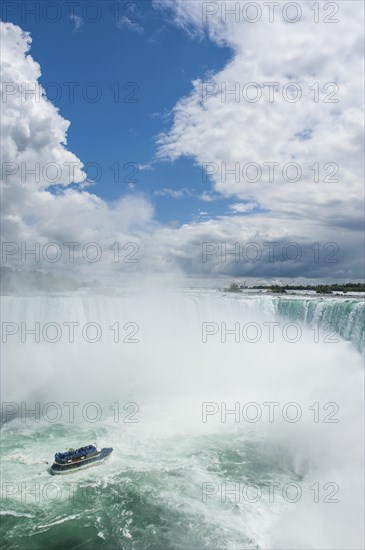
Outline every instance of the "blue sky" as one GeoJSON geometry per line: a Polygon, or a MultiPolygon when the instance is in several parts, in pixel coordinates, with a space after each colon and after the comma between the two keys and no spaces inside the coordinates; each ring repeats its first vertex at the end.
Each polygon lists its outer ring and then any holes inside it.
{"type": "MultiPolygon", "coordinates": [[[[22,10],[20,3],[16,14],[7,18],[32,34],[32,56],[40,64],[42,72],[41,83],[48,91],[48,96],[59,109],[62,116],[71,121],[68,137],[68,147],[85,163],[97,162],[103,172],[99,178],[91,165],[87,175],[96,181],[93,192],[107,201],[115,201],[121,194],[132,191],[128,186],[129,179],[135,179],[134,191],[146,194],[154,203],[157,219],[163,223],[175,222],[179,225],[204,216],[199,212],[206,212],[211,216],[225,213],[232,201],[221,197],[216,201],[208,203],[197,198],[201,193],[210,190],[210,181],[203,181],[201,168],[190,159],[178,159],[173,163],[160,161],[145,170],[136,169],[134,164],[146,165],[155,159],[156,151],[156,137],[171,124],[170,112],[178,100],[191,91],[191,81],[211,71],[216,72],[224,66],[231,55],[229,48],[219,47],[207,39],[197,40],[188,38],[185,32],[170,24],[167,17],[153,8],[149,0],[130,3],[120,2],[118,15],[132,18],[134,25],[117,24],[115,20],[117,12],[110,9],[111,2],[100,3],[102,16],[94,23],[83,20],[78,28],[70,19],[68,10],[64,7],[60,21],[50,23],[55,13],[51,9],[36,21],[36,16],[22,10]],[[155,195],[154,191],[165,189],[183,190],[181,198],[175,199],[168,195],[155,195]],[[101,96],[98,101],[88,101],[88,94],[92,100],[99,89],[101,96]],[[100,87],[88,85],[94,82],[100,87]]],[[[92,7],[87,13],[90,19],[94,18],[92,7]]],[[[75,7],[75,15],[83,13],[75,7]]]]}

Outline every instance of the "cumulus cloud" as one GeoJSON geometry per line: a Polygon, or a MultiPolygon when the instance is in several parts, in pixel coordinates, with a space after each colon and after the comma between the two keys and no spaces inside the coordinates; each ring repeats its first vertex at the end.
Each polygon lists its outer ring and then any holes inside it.
{"type": "MultiPolygon", "coordinates": [[[[297,276],[347,278],[362,277],[361,264],[355,254],[361,244],[359,174],[362,166],[357,158],[359,127],[357,101],[352,101],[359,85],[356,42],[358,24],[355,19],[353,32],[344,34],[345,47],[348,51],[347,69],[342,67],[343,56],[337,62],[337,69],[348,86],[348,68],[354,69],[352,87],[345,92],[345,106],[335,106],[336,118],[329,107],[309,122],[303,113],[301,125],[297,125],[286,112],[261,113],[261,107],[257,108],[254,115],[239,105],[223,104],[213,96],[204,106],[199,98],[199,84],[195,82],[191,94],[176,105],[174,122],[170,132],[161,138],[161,156],[174,159],[184,154],[196,161],[231,162],[242,153],[244,159],[286,159],[286,146],[290,154],[310,159],[313,139],[321,155],[317,158],[343,158],[346,185],[326,187],[299,184],[294,193],[289,189],[278,191],[277,186],[237,191],[235,185],[212,178],[213,188],[202,191],[201,197],[209,205],[219,197],[230,196],[238,200],[232,208],[233,215],[213,216],[201,211],[192,222],[178,227],[171,223],[164,225],[156,221],[153,204],[142,194],[127,195],[112,203],[107,203],[88,189],[82,161],[67,148],[67,133],[70,124],[46,97],[39,83],[40,66],[29,53],[32,37],[16,25],[1,22],[3,115],[1,125],[3,154],[2,165],[2,240],[8,242],[25,243],[31,248],[34,244],[78,242],[75,262],[46,263],[41,253],[39,263],[22,263],[19,251],[9,256],[8,261],[29,268],[63,269],[80,278],[104,278],[125,273],[146,273],[176,271],[195,276],[246,275],[270,277],[297,276]],[[340,264],[313,263],[308,252],[299,263],[263,261],[267,255],[258,262],[237,261],[231,253],[222,260],[221,251],[237,243],[277,241],[283,246],[293,240],[308,246],[319,239],[324,242],[340,240],[340,264]],[[101,263],[82,262],[81,250],[82,243],[97,242],[106,252],[101,263]],[[242,211],[241,205],[248,202],[266,207],[268,213],[242,211]],[[202,254],[204,243],[215,243],[216,251],[205,262],[202,254]],[[313,131],[301,134],[309,139],[287,139],[301,131],[299,126],[313,131]],[[115,263],[115,242],[122,243],[121,260],[115,263]],[[330,134],[325,122],[337,121],[330,134]],[[125,258],[134,258],[136,249],[138,262],[127,262],[125,258]]],[[[224,70],[235,80],[240,69],[256,63],[254,54],[246,47],[246,57],[240,54],[241,39],[238,32],[218,25],[207,30],[215,42],[229,41],[236,55],[224,70]]],[[[198,2],[176,2],[175,10],[177,24],[188,24],[195,35],[206,30],[195,18],[198,2]]],[[[265,63],[259,50],[258,57],[261,77],[270,76],[269,62],[265,63]]],[[[284,51],[273,53],[276,67],[284,51]]],[[[322,45],[327,53],[334,45],[323,40],[322,45]]],[[[317,65],[323,64],[324,53],[319,51],[317,65]]],[[[300,52],[294,49],[287,57],[298,57],[300,52]]],[[[166,187],[163,193],[172,195],[166,187]]]]}
{"type": "Polygon", "coordinates": [[[4,242],[27,243],[30,249],[37,242],[43,244],[52,241],[57,243],[70,242],[94,242],[111,245],[114,241],[139,242],[138,233],[142,233],[153,219],[153,207],[143,196],[126,196],[109,205],[99,197],[85,190],[86,178],[81,160],[67,148],[67,133],[70,123],[61,116],[57,109],[47,98],[38,80],[41,74],[40,66],[29,53],[32,38],[19,27],[12,24],[1,23],[2,61],[1,65],[3,114],[1,124],[2,146],[2,238],[4,242]],[[79,189],[74,187],[74,183],[82,184],[79,189]]]}
{"type": "Polygon", "coordinates": [[[253,201],[270,211],[271,219],[290,228],[293,234],[306,234],[314,219],[318,220],[317,235],[322,237],[330,227],[335,237],[347,230],[353,232],[353,237],[361,247],[357,229],[363,224],[363,166],[362,157],[363,135],[363,8],[356,2],[340,2],[339,23],[327,24],[322,21],[326,14],[321,12],[317,24],[307,2],[299,2],[301,17],[297,23],[286,22],[278,7],[273,23],[269,20],[268,7],[263,8],[261,19],[255,23],[245,21],[242,14],[247,2],[206,2],[183,0],[155,0],[155,6],[172,14],[172,20],[193,38],[207,36],[217,44],[230,46],[233,56],[222,71],[193,81],[191,94],[179,100],[173,111],[174,121],[170,130],[159,138],[159,158],[173,160],[186,155],[205,168],[215,191],[225,196],[253,201]],[[299,92],[303,96],[296,101],[299,92]]]}
{"type": "Polygon", "coordinates": [[[46,97],[38,81],[41,74],[40,66],[28,53],[31,43],[30,35],[14,25],[1,23],[2,58],[1,68],[2,82],[2,156],[2,177],[5,188],[28,184],[31,188],[39,190],[46,188],[57,172],[57,183],[67,185],[73,182],[84,182],[83,163],[67,149],[67,131],[70,123],[61,117],[57,109],[46,97]],[[30,173],[33,167],[34,174],[30,173]]]}

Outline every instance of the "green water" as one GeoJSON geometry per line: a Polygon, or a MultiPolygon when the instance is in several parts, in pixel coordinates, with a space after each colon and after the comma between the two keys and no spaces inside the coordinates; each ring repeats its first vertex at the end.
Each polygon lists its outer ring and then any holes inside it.
{"type": "MultiPolygon", "coordinates": [[[[255,518],[265,518],[261,527],[288,505],[282,497],[273,506],[263,483],[275,479],[284,485],[288,482],[300,480],[282,449],[272,447],[260,439],[246,440],[241,433],[198,436],[184,435],[161,438],[148,437],[135,440],[132,434],[120,434],[112,426],[99,431],[99,436],[114,441],[114,453],[109,462],[68,476],[50,476],[43,461],[49,448],[62,448],[68,440],[69,430],[67,426],[25,425],[16,420],[4,427],[2,434],[2,548],[54,549],[63,548],[143,548],[150,549],[173,548],[260,548],[265,540],[264,532],[258,533],[255,518]],[[255,503],[246,502],[239,491],[222,502],[222,482],[227,484],[258,485],[263,489],[261,499],[255,503]],[[218,490],[217,494],[202,501],[203,483],[214,483],[218,490]]],[[[78,435],[81,441],[89,427],[85,426],[78,435]]]]}
{"type": "Polygon", "coordinates": [[[278,314],[293,321],[305,321],[308,326],[312,326],[316,325],[329,330],[352,342],[355,347],[358,351],[364,351],[365,335],[365,302],[358,300],[352,300],[335,298],[317,299],[291,299],[287,298],[283,299],[278,298],[275,302],[275,306],[278,314]]]}

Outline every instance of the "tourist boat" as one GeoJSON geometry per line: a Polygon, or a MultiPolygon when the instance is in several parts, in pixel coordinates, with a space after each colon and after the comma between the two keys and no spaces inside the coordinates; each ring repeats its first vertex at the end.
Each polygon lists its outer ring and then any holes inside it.
{"type": "Polygon", "coordinates": [[[89,445],[76,449],[71,448],[66,452],[59,452],[55,454],[54,462],[49,470],[52,475],[61,474],[66,474],[71,473],[76,470],[97,464],[109,457],[113,450],[113,448],[99,448],[94,445],[89,445]]]}

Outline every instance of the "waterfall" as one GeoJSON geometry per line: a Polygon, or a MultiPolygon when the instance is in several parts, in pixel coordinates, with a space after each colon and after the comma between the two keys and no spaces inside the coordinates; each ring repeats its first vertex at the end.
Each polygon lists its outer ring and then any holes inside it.
{"type": "Polygon", "coordinates": [[[274,303],[278,315],[293,321],[302,320],[309,326],[315,324],[320,327],[324,328],[331,328],[343,338],[351,342],[358,351],[362,352],[364,348],[365,314],[365,303],[359,300],[328,298],[309,299],[297,298],[275,298],[274,303]]]}
{"type": "Polygon", "coordinates": [[[2,427],[2,466],[6,492],[2,512],[15,541],[33,529],[36,542],[47,540],[47,548],[57,536],[59,523],[70,538],[89,520],[89,504],[97,511],[94,528],[98,534],[101,527],[116,548],[148,547],[151,533],[146,531],[146,524],[153,525],[156,547],[168,547],[178,539],[186,549],[198,540],[200,548],[301,548],[302,537],[311,537],[305,548],[362,548],[363,490],[363,362],[359,350],[363,349],[364,304],[359,300],[231,294],[208,290],[113,290],[104,293],[72,292],[2,297],[2,396],[10,416],[2,427]],[[109,466],[101,470],[88,469],[75,480],[75,497],[67,498],[67,480],[59,480],[62,499],[23,500],[22,483],[30,492],[39,486],[42,497],[50,482],[43,462],[57,452],[97,441],[115,449],[109,466]],[[221,498],[224,492],[254,484],[262,491],[262,499],[248,502],[240,493],[221,498]],[[336,343],[314,342],[313,323],[325,331],[329,322],[339,335],[336,343]],[[283,486],[299,486],[303,497],[293,504],[281,496],[283,486]],[[272,502],[267,484],[279,484],[278,494],[272,502]],[[201,490],[214,487],[215,494],[204,500],[201,490]],[[336,491],[336,505],[325,503],[334,487],[336,491]],[[82,500],[82,483],[89,487],[88,501],[82,500]],[[299,340],[290,330],[296,323],[301,331],[299,340]],[[275,404],[275,418],[271,421],[268,404],[275,404]],[[320,502],[313,501],[313,488],[320,490],[320,502]],[[75,405],[75,418],[70,419],[70,401],[75,405]],[[126,498],[133,488],[137,498],[126,498]],[[205,422],[202,410],[210,412],[205,422]],[[268,328],[276,329],[272,339],[268,328]],[[164,523],[155,522],[162,515],[164,523]]]}

